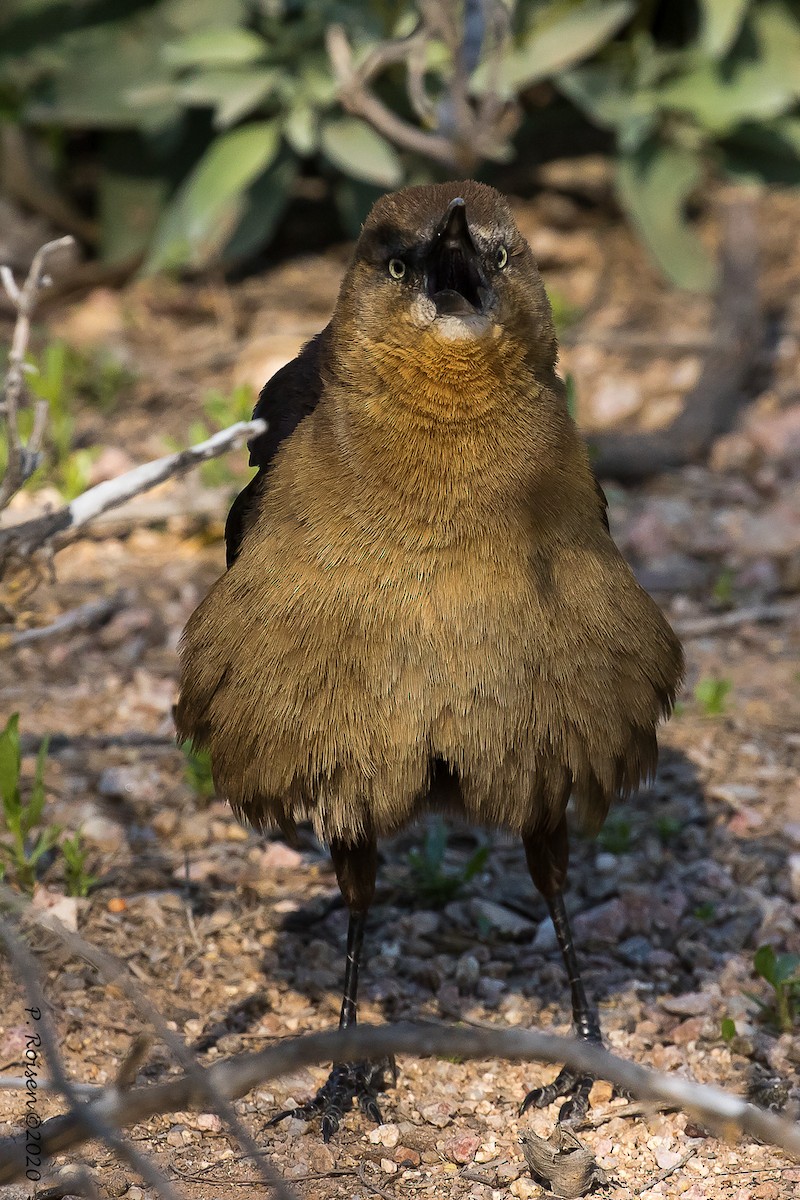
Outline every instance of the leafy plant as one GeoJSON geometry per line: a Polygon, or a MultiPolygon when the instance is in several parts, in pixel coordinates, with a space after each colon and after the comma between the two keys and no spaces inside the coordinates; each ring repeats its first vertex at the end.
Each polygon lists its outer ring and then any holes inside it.
{"type": "Polygon", "coordinates": [[[713,586],[712,595],[716,603],[723,607],[728,608],[732,605],[734,594],[734,577],[733,572],[729,569],[725,568],[719,574],[713,586]]]}
{"type": "Polygon", "coordinates": [[[210,753],[206,750],[195,750],[190,741],[186,740],[180,745],[185,758],[184,774],[187,782],[194,792],[201,797],[211,797],[215,795],[215,786],[213,780],[210,753]]]}
{"type": "Polygon", "coordinates": [[[658,836],[662,843],[667,844],[675,840],[679,835],[683,827],[682,822],[676,818],[668,815],[662,815],[656,821],[655,828],[658,836]]]}
{"type": "MultiPolygon", "coordinates": [[[[114,409],[123,390],[134,379],[129,370],[107,353],[86,354],[58,338],[49,342],[39,356],[28,356],[27,387],[33,398],[46,401],[48,408],[46,455],[50,467],[46,476],[47,482],[57,487],[67,501],[84,492],[88,484],[92,465],[98,454],[96,448],[77,446],[75,411],[79,400],[109,413],[114,409]]],[[[19,421],[22,437],[29,438],[33,421],[33,408],[29,407],[20,413],[19,421]]],[[[0,477],[5,471],[7,450],[4,439],[0,444],[0,477]]],[[[34,488],[45,480],[44,472],[36,472],[29,484],[34,488]]]]}
{"type": "Polygon", "coordinates": [[[756,997],[752,997],[759,1006],[763,1015],[774,1022],[782,1032],[791,1032],[800,1011],[800,955],[787,953],[777,954],[771,945],[763,945],[755,952],[753,964],[755,972],[773,988],[772,1003],[765,1003],[756,997]]]}
{"type": "MultiPolygon", "coordinates": [[[[0,118],[16,123],[23,136],[14,142],[20,173],[36,171],[108,261],[145,261],[147,269],[198,268],[248,259],[273,239],[298,179],[311,173],[328,183],[344,227],[352,233],[380,190],[436,177],[442,167],[397,148],[361,118],[343,112],[325,45],[326,30],[335,22],[347,26],[358,62],[380,43],[413,30],[417,6],[409,0],[390,6],[383,0],[323,0],[311,5],[289,0],[131,0],[66,5],[60,0],[6,0],[0,20],[0,118]],[[88,193],[96,223],[82,216],[88,193]]],[[[609,131],[617,149],[617,196],[662,269],[683,287],[706,288],[713,282],[712,261],[692,226],[690,208],[698,189],[710,176],[800,184],[800,12],[792,0],[674,0],[668,5],[642,0],[518,0],[510,5],[511,35],[497,63],[480,62],[469,79],[472,96],[479,99],[496,82],[503,97],[520,103],[524,119],[514,146],[500,139],[483,149],[489,160],[503,162],[529,146],[551,141],[554,121],[609,131]]],[[[454,63],[444,42],[430,41],[422,65],[429,93],[445,103],[454,63]]],[[[375,82],[378,99],[392,115],[410,118],[401,65],[392,63],[375,82]]]]}
{"type": "Polygon", "coordinates": [[[710,717],[722,715],[725,711],[727,706],[727,699],[732,688],[732,682],[728,679],[708,676],[701,679],[696,685],[694,691],[695,699],[702,709],[705,715],[710,717]]]}
{"type": "Polygon", "coordinates": [[[64,838],[60,843],[60,848],[64,861],[64,877],[68,896],[86,898],[90,890],[98,881],[98,877],[88,872],[87,867],[87,852],[82,842],[80,830],[71,837],[64,838]]]}
{"type": "Polygon", "coordinates": [[[12,714],[0,736],[0,793],[5,829],[0,839],[0,878],[8,872],[19,887],[27,891],[33,891],[39,865],[56,844],[60,833],[59,826],[44,825],[42,821],[45,798],[44,775],[48,741],[42,741],[37,757],[33,784],[27,799],[23,799],[20,789],[21,755],[18,714],[12,714]]]}
{"type": "Polygon", "coordinates": [[[427,826],[421,850],[410,850],[408,858],[415,891],[423,901],[439,906],[447,903],[456,897],[466,884],[476,876],[485,866],[489,852],[487,847],[479,847],[470,857],[462,868],[455,872],[446,871],[444,864],[447,848],[447,831],[443,821],[437,818],[427,826]]]}
{"type": "Polygon", "coordinates": [[[598,842],[606,852],[618,855],[626,853],[630,850],[632,842],[632,828],[630,822],[624,817],[618,814],[612,814],[598,834],[598,842]]]}
{"type": "Polygon", "coordinates": [[[711,922],[714,918],[716,914],[716,910],[714,904],[710,902],[703,902],[694,909],[693,915],[696,919],[706,923],[711,922]]]}
{"type": "MultiPolygon", "coordinates": [[[[209,391],[201,404],[207,420],[191,422],[188,431],[188,444],[195,444],[209,438],[213,432],[223,429],[238,421],[250,421],[255,402],[255,396],[251,387],[245,383],[234,387],[230,393],[214,390],[209,391]]],[[[200,477],[208,487],[220,487],[237,482],[245,468],[235,469],[226,459],[220,458],[203,463],[200,468],[200,477]]],[[[173,451],[183,449],[182,445],[174,438],[169,438],[165,441],[173,451]]]]}

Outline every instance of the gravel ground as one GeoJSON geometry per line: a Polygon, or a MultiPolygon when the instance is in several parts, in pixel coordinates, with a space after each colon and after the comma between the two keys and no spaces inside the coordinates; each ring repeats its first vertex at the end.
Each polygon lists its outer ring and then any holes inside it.
{"type": "MultiPolygon", "coordinates": [[[[687,637],[688,680],[678,713],[663,733],[661,766],[654,786],[614,810],[598,842],[575,840],[569,898],[586,984],[598,1003],[608,1047],[637,1062],[720,1085],[777,1108],[800,1100],[798,1041],[770,1020],[770,989],[752,970],[757,947],[800,953],[800,340],[800,253],[784,254],[798,202],[777,194],[765,202],[765,300],[780,315],[766,384],[736,432],[718,441],[709,463],[632,490],[610,489],[612,529],[630,561],[687,637]],[[694,692],[699,680],[729,684],[722,712],[713,716],[694,692]],[[757,613],[726,628],[731,613],[746,607],[757,613]],[[735,1036],[722,1038],[722,1020],[734,1022],[735,1036]]],[[[4,653],[0,713],[19,711],[24,734],[57,733],[47,768],[47,812],[66,829],[82,828],[97,884],[87,900],[66,906],[85,938],[115,953],[205,1062],[336,1023],[346,921],[328,858],[307,831],[293,847],[240,828],[222,801],[198,795],[171,740],[178,633],[221,566],[220,526],[230,482],[193,480],[160,489],[161,525],[142,529],[129,517],[57,556],[57,576],[28,593],[6,589],[0,596],[8,629],[43,625],[78,604],[123,590],[122,606],[104,627],[4,653]],[[133,734],[150,740],[136,747],[119,741],[133,734]]],[[[418,827],[383,845],[378,896],[368,927],[361,1014],[368,1021],[415,1019],[569,1031],[568,989],[543,902],[533,893],[520,846],[498,835],[451,825],[443,861],[422,889],[412,861],[427,832],[418,827]],[[456,890],[470,860],[481,846],[489,850],[480,872],[456,890]]],[[[253,1092],[235,1108],[301,1197],[324,1200],[377,1196],[488,1200],[539,1196],[518,1141],[528,1129],[548,1137],[557,1109],[516,1116],[520,1098],[555,1072],[546,1066],[403,1059],[377,1129],[353,1113],[328,1147],[313,1126],[294,1120],[266,1131],[273,1112],[313,1093],[329,1068],[308,1069],[253,1092]]],[[[321,259],[293,261],[237,287],[138,284],[123,294],[95,293],[51,315],[50,327],[72,340],[113,347],[137,373],[125,405],[114,414],[81,411],[78,428],[103,449],[97,469],[111,474],[163,448],[166,435],[184,437],[204,388],[264,377],[324,322],[345,256],[336,249],[321,259]]],[[[588,312],[563,356],[577,380],[581,417],[588,430],[626,419],[646,429],[667,420],[699,371],[698,354],[670,352],[668,334],[707,327],[709,302],[676,296],[659,285],[617,219],[577,215],[566,196],[546,195],[519,210],[553,291],[588,312]],[[645,360],[618,335],[633,328],[653,338],[645,360]]],[[[680,1114],[622,1115],[630,1103],[598,1082],[581,1138],[605,1173],[598,1197],[686,1197],[690,1200],[777,1200],[800,1194],[800,1167],[758,1143],[721,1141],[680,1114]]],[[[34,939],[67,1066],[76,1081],[108,1083],[143,1024],[118,991],[39,928],[34,939]]],[[[195,1200],[251,1197],[259,1183],[214,1114],[175,1113],[133,1128],[130,1136],[195,1200]]],[[[0,966],[0,1074],[19,1075],[25,1044],[24,1002],[6,966],[0,966]]],[[[105,1194],[136,1200],[150,1194],[130,1170],[93,1143],[84,1154],[105,1194]]],[[[19,1132],[24,1107],[19,1093],[0,1092],[0,1135],[19,1132]]],[[[158,1044],[140,1071],[140,1083],[164,1078],[175,1066],[158,1044]]],[[[37,886],[36,904],[45,908],[64,896],[57,864],[37,886]]],[[[40,1116],[59,1112],[59,1102],[41,1093],[40,1116]]],[[[8,1187],[10,1200],[29,1195],[29,1187],[8,1187]]]]}

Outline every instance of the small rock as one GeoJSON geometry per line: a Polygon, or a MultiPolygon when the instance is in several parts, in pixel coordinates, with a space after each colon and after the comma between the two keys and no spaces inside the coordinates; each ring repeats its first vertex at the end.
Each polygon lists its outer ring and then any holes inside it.
{"type": "Polygon", "coordinates": [[[658,1166],[661,1170],[669,1170],[677,1166],[683,1156],[677,1151],[664,1148],[660,1148],[655,1151],[655,1159],[658,1166]]]}
{"type": "Polygon", "coordinates": [[[800,901],[800,853],[795,853],[790,855],[788,861],[790,887],[792,898],[796,901],[800,901]]]}
{"type": "Polygon", "coordinates": [[[635,935],[622,942],[617,949],[622,960],[632,966],[641,967],[648,965],[652,957],[653,947],[646,937],[642,935],[635,935]]]}
{"type": "Polygon", "coordinates": [[[612,1085],[606,1081],[602,1080],[596,1080],[592,1086],[589,1098],[591,1107],[596,1108],[601,1106],[610,1102],[614,1093],[614,1089],[612,1085]]]}
{"type": "Polygon", "coordinates": [[[381,1168],[384,1173],[389,1175],[397,1173],[398,1169],[398,1164],[391,1159],[383,1158],[380,1161],[381,1168]]]}
{"type": "Polygon", "coordinates": [[[627,922],[626,908],[621,899],[614,898],[586,912],[579,914],[574,921],[575,934],[580,943],[594,941],[610,943],[617,942],[626,930],[627,922]]]}
{"type": "Polygon", "coordinates": [[[198,1130],[219,1133],[222,1128],[221,1118],[216,1113],[199,1113],[194,1120],[194,1125],[198,1130]]]}
{"type": "Polygon", "coordinates": [[[542,1189],[530,1180],[520,1177],[512,1182],[509,1189],[511,1195],[520,1200],[534,1200],[542,1195],[542,1189]]]}
{"type": "Polygon", "coordinates": [[[396,1147],[399,1141],[399,1126],[395,1123],[387,1123],[371,1130],[368,1136],[369,1142],[374,1145],[381,1145],[389,1149],[396,1147]]]}
{"type": "MultiPolygon", "coordinates": [[[[303,862],[302,854],[295,849],[279,841],[271,841],[266,846],[258,848],[255,862],[257,866],[265,871],[280,870],[295,870],[302,866],[303,862]]],[[[230,826],[231,832],[236,829],[238,840],[238,831],[242,829],[240,825],[230,826]]],[[[227,836],[230,838],[230,831],[227,836]]]]}
{"type": "Polygon", "coordinates": [[[532,950],[539,953],[547,953],[557,948],[558,944],[556,932],[551,918],[547,917],[539,924],[531,946],[532,950]]]}
{"type": "Polygon", "coordinates": [[[707,1022],[701,1015],[688,1018],[677,1025],[666,1039],[676,1045],[685,1045],[700,1040],[707,1022]]]}
{"type": "Polygon", "coordinates": [[[718,998],[718,991],[710,989],[702,992],[688,993],[674,997],[662,997],[660,1001],[661,1007],[673,1015],[688,1016],[704,1015],[711,1012],[718,998]]]}
{"type": "Polygon", "coordinates": [[[52,891],[42,885],[37,884],[34,890],[31,906],[35,913],[38,921],[43,925],[59,922],[73,932],[77,931],[78,921],[79,902],[77,898],[68,896],[52,891]]]}
{"type": "Polygon", "coordinates": [[[314,1140],[307,1151],[308,1157],[307,1161],[312,1170],[317,1172],[324,1173],[332,1170],[335,1166],[335,1160],[333,1152],[327,1144],[314,1140]]]}
{"type": "Polygon", "coordinates": [[[184,1145],[183,1132],[183,1126],[173,1126],[166,1135],[166,1140],[169,1145],[173,1147],[181,1147],[184,1145]]]}
{"type": "Polygon", "coordinates": [[[124,1194],[127,1200],[143,1200],[144,1192],[142,1188],[136,1185],[131,1185],[124,1194]]]}
{"type": "Polygon", "coordinates": [[[95,813],[82,822],[80,829],[82,840],[95,846],[106,852],[113,853],[117,851],[122,847],[124,839],[124,832],[119,823],[99,813],[95,813]]]}
{"type": "Polygon", "coordinates": [[[409,922],[410,930],[413,936],[420,937],[427,937],[439,930],[441,924],[440,915],[437,913],[429,911],[420,911],[412,915],[409,922]]]}
{"type": "Polygon", "coordinates": [[[534,931],[534,924],[528,919],[498,903],[481,899],[473,899],[470,904],[470,914],[476,922],[486,921],[497,932],[514,939],[530,937],[534,931]]]}
{"type": "Polygon", "coordinates": [[[444,1146],[444,1153],[451,1161],[463,1165],[471,1163],[482,1140],[474,1134],[462,1134],[447,1141],[444,1146]]]}
{"type": "Polygon", "coordinates": [[[404,1146],[398,1146],[393,1157],[395,1162],[400,1166],[414,1168],[419,1166],[421,1162],[421,1158],[419,1152],[414,1149],[404,1146]]]}
{"type": "Polygon", "coordinates": [[[495,1007],[506,990],[506,986],[505,981],[486,976],[480,979],[477,986],[477,993],[487,1007],[495,1007]]]}
{"type": "Polygon", "coordinates": [[[456,983],[461,991],[467,993],[474,989],[480,977],[480,966],[473,954],[465,954],[458,960],[454,977],[456,983]]]}
{"type": "Polygon", "coordinates": [[[420,1110],[421,1115],[426,1122],[438,1128],[443,1128],[450,1124],[452,1120],[450,1106],[442,1101],[437,1102],[433,1102],[423,1106],[420,1110]]]}

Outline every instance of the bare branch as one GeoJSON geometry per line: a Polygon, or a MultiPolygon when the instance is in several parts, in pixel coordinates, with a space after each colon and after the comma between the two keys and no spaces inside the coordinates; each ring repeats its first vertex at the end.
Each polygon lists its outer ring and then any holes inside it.
{"type": "Polygon", "coordinates": [[[0,484],[0,511],[6,506],[11,498],[34,472],[39,462],[39,453],[46,425],[47,406],[37,405],[33,431],[27,445],[23,444],[19,428],[19,413],[25,397],[25,357],[30,336],[31,321],[41,290],[51,282],[44,272],[46,260],[54,251],[74,244],[74,238],[66,236],[47,243],[39,249],[34,258],[24,285],[20,289],[7,266],[0,269],[0,281],[17,311],[17,315],[2,396],[2,409],[6,424],[7,461],[5,474],[0,484]]]}
{"type": "MultiPolygon", "coordinates": [[[[239,1119],[227,1093],[218,1088],[214,1079],[179,1035],[172,1030],[160,1012],[139,987],[123,964],[105,953],[65,927],[61,922],[55,920],[47,926],[75,953],[90,962],[108,982],[113,984],[124,993],[141,1017],[149,1023],[163,1042],[174,1054],[186,1071],[186,1078],[203,1108],[211,1106],[228,1125],[235,1138],[239,1141],[247,1156],[253,1159],[264,1183],[273,1190],[277,1200],[296,1200],[293,1193],[239,1119]]],[[[19,902],[7,889],[2,888],[2,900],[21,910],[19,902]]],[[[94,1103],[103,1107],[105,1097],[101,1096],[94,1103]]],[[[128,1058],[137,1051],[135,1046],[128,1058]]],[[[126,1063],[120,1070],[125,1071],[126,1063]]]]}
{"type": "MultiPolygon", "coordinates": [[[[209,1078],[201,1089],[190,1075],[120,1094],[110,1090],[94,1101],[108,1124],[131,1125],[163,1113],[203,1108],[208,1102],[206,1088],[212,1085],[220,1095],[233,1099],[274,1078],[306,1066],[333,1061],[379,1060],[390,1054],[419,1057],[452,1056],[469,1060],[495,1058],[565,1064],[576,1072],[593,1074],[645,1099],[682,1109],[706,1126],[715,1127],[725,1134],[744,1133],[800,1158],[800,1125],[771,1112],[757,1109],[742,1098],[712,1086],[650,1070],[620,1058],[591,1043],[532,1031],[405,1024],[379,1027],[361,1026],[341,1031],[312,1034],[278,1043],[256,1054],[242,1054],[216,1064],[204,1072],[209,1078]]],[[[78,1147],[91,1137],[78,1111],[51,1119],[42,1126],[42,1147],[50,1155],[78,1147]]],[[[24,1172],[24,1153],[13,1139],[0,1140],[0,1183],[12,1182],[24,1172]]]]}
{"type": "MultiPolygon", "coordinates": [[[[155,1188],[163,1200],[179,1200],[178,1195],[163,1172],[118,1133],[118,1125],[106,1121],[100,1104],[82,1100],[68,1077],[61,1058],[58,1039],[49,1016],[47,1001],[41,986],[33,956],[24,942],[16,935],[7,919],[0,918],[0,939],[4,943],[9,959],[22,983],[30,1003],[29,1012],[36,1017],[36,1033],[40,1036],[55,1086],[70,1106],[72,1112],[80,1114],[81,1123],[90,1136],[100,1138],[151,1186],[155,1188]]],[[[80,1168],[80,1181],[85,1190],[91,1194],[94,1190],[92,1180],[85,1168],[80,1168]]],[[[41,1128],[39,1124],[36,1139],[44,1157],[51,1157],[42,1145],[41,1128]]],[[[27,1162],[27,1147],[23,1145],[22,1150],[27,1162]]]]}
{"type": "Polygon", "coordinates": [[[40,642],[79,630],[83,631],[104,623],[119,610],[124,601],[124,593],[118,593],[113,597],[89,602],[65,613],[49,625],[6,633],[0,632],[0,649],[13,648],[40,642]]]}
{"type": "Polygon", "coordinates": [[[458,165],[454,146],[448,138],[421,130],[398,116],[383,104],[368,88],[368,83],[387,66],[415,52],[413,39],[407,39],[402,43],[386,43],[371,54],[360,67],[356,69],[352,50],[343,26],[333,25],[326,32],[326,44],[330,61],[337,80],[339,98],[342,104],[349,112],[366,120],[382,135],[399,147],[427,157],[450,169],[458,165]]]}
{"type": "Polygon", "coordinates": [[[267,423],[260,419],[247,422],[241,422],[216,433],[210,438],[187,449],[141,465],[112,480],[105,481],[90,489],[61,509],[49,514],[0,529],[0,569],[8,555],[26,558],[57,535],[82,527],[101,514],[120,505],[172,477],[183,474],[199,463],[212,459],[265,432],[267,423]]]}
{"type": "Polygon", "coordinates": [[[462,6],[437,0],[418,0],[419,23],[408,37],[386,41],[373,48],[358,66],[344,27],[331,25],[326,34],[327,51],[343,108],[369,122],[380,134],[400,148],[426,157],[449,169],[471,172],[483,158],[495,159],[519,124],[519,107],[500,97],[496,89],[497,69],[509,31],[509,17],[504,5],[496,0],[467,0],[462,6]],[[375,94],[371,85],[385,69],[400,62],[406,65],[406,90],[414,113],[429,129],[421,129],[392,112],[375,94]],[[424,79],[427,46],[439,42],[445,45],[452,67],[443,98],[435,104],[427,92],[424,79]],[[475,67],[482,56],[487,60],[489,84],[477,99],[470,93],[470,81],[475,67]]]}
{"type": "Polygon", "coordinates": [[[745,624],[777,622],[800,615],[800,608],[796,602],[785,602],[756,605],[701,617],[673,621],[674,628],[679,637],[686,639],[707,636],[720,632],[735,629],[745,624]]]}

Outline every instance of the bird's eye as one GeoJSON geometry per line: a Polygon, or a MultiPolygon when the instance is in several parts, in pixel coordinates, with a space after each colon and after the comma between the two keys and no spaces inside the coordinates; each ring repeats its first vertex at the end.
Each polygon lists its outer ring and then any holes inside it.
{"type": "Polygon", "coordinates": [[[498,268],[502,269],[508,264],[508,253],[507,248],[503,245],[498,247],[496,254],[496,264],[498,268]]]}
{"type": "Polygon", "coordinates": [[[403,260],[395,257],[389,260],[388,266],[388,270],[391,277],[396,280],[402,280],[406,273],[406,266],[403,260]]]}

